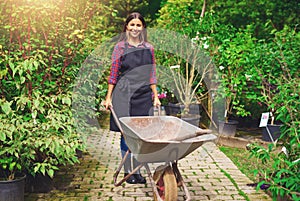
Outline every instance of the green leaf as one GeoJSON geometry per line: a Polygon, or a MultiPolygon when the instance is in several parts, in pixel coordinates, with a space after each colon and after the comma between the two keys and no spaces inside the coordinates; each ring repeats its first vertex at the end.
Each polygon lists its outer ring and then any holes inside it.
{"type": "Polygon", "coordinates": [[[37,61],[34,61],[33,63],[36,69],[38,68],[39,64],[37,61]]]}
{"type": "Polygon", "coordinates": [[[24,78],[26,77],[21,77],[20,80],[22,85],[24,83],[26,79],[24,78]]]}
{"type": "Polygon", "coordinates": [[[10,102],[5,102],[1,107],[2,111],[7,115],[11,112],[11,106],[10,108],[11,104],[10,102]]]}
{"type": "Polygon", "coordinates": [[[8,72],[7,69],[3,69],[5,70],[0,70],[0,79],[1,79],[6,76],[7,72],[8,72]]]}
{"type": "Polygon", "coordinates": [[[4,132],[0,132],[0,141],[5,141],[6,139],[6,134],[5,136],[4,132]]]}
{"type": "Polygon", "coordinates": [[[12,171],[16,165],[16,162],[13,162],[9,164],[9,170],[12,171]]]}
{"type": "Polygon", "coordinates": [[[34,103],[34,107],[38,108],[40,103],[41,102],[37,99],[36,99],[32,102],[34,103]]]}
{"type": "Polygon", "coordinates": [[[62,102],[63,104],[67,104],[69,107],[71,104],[71,99],[68,97],[64,97],[63,99],[62,97],[62,102]]]}
{"type": "Polygon", "coordinates": [[[45,166],[43,165],[41,165],[40,170],[40,171],[44,176],[45,174],[45,166]]]}
{"type": "Polygon", "coordinates": [[[41,164],[37,164],[34,168],[34,171],[35,173],[38,172],[40,165],[41,164]]]}
{"type": "Polygon", "coordinates": [[[52,179],[54,175],[54,170],[53,169],[49,169],[48,171],[47,169],[47,173],[52,179]]]}
{"type": "Polygon", "coordinates": [[[18,170],[21,170],[22,168],[22,166],[18,163],[16,166],[18,170]]]}

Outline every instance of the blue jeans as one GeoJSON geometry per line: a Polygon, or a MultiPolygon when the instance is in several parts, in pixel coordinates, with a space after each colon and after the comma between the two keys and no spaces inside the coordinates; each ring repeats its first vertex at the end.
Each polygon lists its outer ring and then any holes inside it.
{"type": "MultiPolygon", "coordinates": [[[[127,153],[128,147],[129,146],[127,146],[124,138],[122,134],[120,141],[120,146],[121,150],[122,158],[124,158],[126,151],[127,153]]],[[[127,156],[130,157],[130,154],[127,156]]]]}

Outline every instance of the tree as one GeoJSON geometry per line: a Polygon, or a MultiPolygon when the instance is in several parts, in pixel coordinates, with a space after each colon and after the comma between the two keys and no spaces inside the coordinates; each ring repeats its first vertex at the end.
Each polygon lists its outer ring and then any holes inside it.
{"type": "Polygon", "coordinates": [[[209,2],[208,9],[218,15],[222,24],[231,24],[237,28],[246,28],[246,26],[251,25],[254,27],[254,36],[261,38],[270,37],[270,30],[275,29],[281,30],[285,26],[283,25],[296,26],[300,23],[299,12],[299,2],[295,0],[291,1],[285,0],[274,0],[266,1],[262,0],[246,1],[234,1],[230,0],[209,2]],[[270,26],[264,26],[267,22],[270,26]]]}
{"type": "Polygon", "coordinates": [[[109,27],[113,27],[116,34],[121,33],[123,30],[123,25],[125,20],[130,13],[135,12],[139,12],[143,14],[141,11],[145,10],[148,6],[149,5],[148,1],[134,0],[128,0],[124,1],[118,0],[114,0],[116,1],[111,1],[105,2],[105,6],[106,5],[114,10],[113,11],[112,15],[109,20],[109,27]]]}

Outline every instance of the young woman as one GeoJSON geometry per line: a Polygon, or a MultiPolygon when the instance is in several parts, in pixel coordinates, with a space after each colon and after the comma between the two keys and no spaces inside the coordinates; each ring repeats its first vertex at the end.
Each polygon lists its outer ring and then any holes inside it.
{"type": "MultiPolygon", "coordinates": [[[[112,106],[118,118],[126,116],[146,116],[153,115],[153,106],[161,106],[156,89],[156,73],[154,53],[154,49],[152,45],[147,42],[147,34],[145,21],[141,14],[134,12],[129,15],[126,20],[124,26],[119,42],[115,46],[112,55],[112,63],[110,75],[108,81],[108,90],[104,104],[107,109],[112,106]]],[[[124,168],[125,176],[140,164],[130,155],[124,163],[124,168]],[[131,158],[133,158],[133,169],[131,165],[131,158]]],[[[141,183],[146,183],[145,178],[138,172],[125,181],[132,184],[141,183]]],[[[122,135],[120,143],[122,156],[123,158],[128,148],[122,135]]],[[[119,132],[120,131],[111,115],[110,122],[110,130],[119,132]]]]}

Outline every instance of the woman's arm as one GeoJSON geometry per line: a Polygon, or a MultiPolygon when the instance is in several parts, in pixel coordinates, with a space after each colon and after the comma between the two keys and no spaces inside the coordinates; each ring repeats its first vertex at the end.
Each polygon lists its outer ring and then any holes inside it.
{"type": "Polygon", "coordinates": [[[103,104],[107,110],[110,106],[112,106],[112,93],[116,83],[117,83],[118,76],[120,65],[121,65],[120,58],[123,52],[122,51],[122,43],[119,42],[119,43],[115,45],[112,55],[112,62],[110,72],[110,74],[108,78],[108,90],[106,96],[106,98],[103,104]]]}
{"type": "Polygon", "coordinates": [[[151,85],[150,86],[154,96],[153,103],[154,107],[155,105],[156,107],[161,105],[160,101],[158,97],[158,94],[156,84],[157,81],[156,76],[156,64],[154,50],[153,46],[149,44],[150,45],[150,49],[152,57],[153,68],[151,73],[150,82],[151,85]]]}
{"type": "Polygon", "coordinates": [[[151,84],[150,86],[154,96],[153,103],[154,107],[155,105],[156,107],[161,105],[160,101],[158,97],[158,92],[157,91],[156,84],[151,84]]]}
{"type": "Polygon", "coordinates": [[[116,85],[111,84],[108,84],[108,89],[106,97],[106,100],[104,101],[104,105],[106,109],[109,109],[110,106],[112,106],[112,93],[115,86],[116,85]]]}

